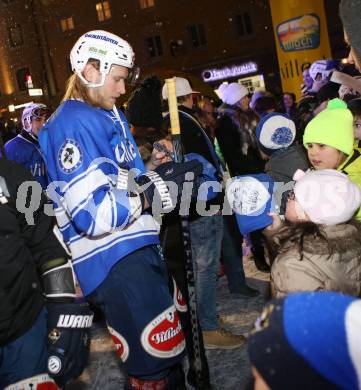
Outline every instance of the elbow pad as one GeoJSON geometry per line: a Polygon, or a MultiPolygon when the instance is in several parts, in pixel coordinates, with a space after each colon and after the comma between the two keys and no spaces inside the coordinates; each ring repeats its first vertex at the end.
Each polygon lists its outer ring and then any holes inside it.
{"type": "Polygon", "coordinates": [[[64,260],[62,264],[54,266],[42,273],[42,277],[44,293],[46,298],[55,299],[75,299],[76,296],[75,281],[71,262],[70,260],[62,259],[64,260]]]}

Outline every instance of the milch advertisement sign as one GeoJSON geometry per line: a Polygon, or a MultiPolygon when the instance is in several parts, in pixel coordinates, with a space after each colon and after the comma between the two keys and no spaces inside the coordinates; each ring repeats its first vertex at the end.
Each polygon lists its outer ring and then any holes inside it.
{"type": "Polygon", "coordinates": [[[314,61],[331,58],[331,53],[324,4],[325,0],[269,0],[270,5],[279,66],[279,70],[282,83],[282,88],[284,92],[292,92],[296,94],[298,100],[301,94],[302,74],[305,67],[310,66],[314,61]]]}
{"type": "Polygon", "coordinates": [[[315,49],[319,47],[320,43],[320,21],[319,16],[313,13],[300,16],[283,22],[277,26],[277,34],[280,46],[284,52],[289,52],[303,50],[315,49]]]}

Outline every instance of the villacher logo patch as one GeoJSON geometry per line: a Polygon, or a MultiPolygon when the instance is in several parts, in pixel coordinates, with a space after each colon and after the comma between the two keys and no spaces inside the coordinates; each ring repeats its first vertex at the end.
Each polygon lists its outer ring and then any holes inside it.
{"type": "Polygon", "coordinates": [[[178,355],[185,349],[185,341],[178,314],[174,305],[172,305],[151,321],[144,329],[141,336],[141,342],[144,349],[151,355],[160,358],[170,358],[178,355]]]}
{"type": "Polygon", "coordinates": [[[58,156],[58,163],[60,168],[63,172],[68,174],[72,173],[78,169],[82,165],[83,161],[83,154],[81,150],[80,146],[75,140],[67,139],[62,145],[59,151],[58,156]]]}
{"type": "Polygon", "coordinates": [[[123,336],[119,334],[116,330],[109,326],[108,325],[108,329],[112,339],[115,345],[116,352],[118,356],[119,356],[123,363],[125,363],[128,358],[129,354],[129,346],[127,342],[123,336]]]}

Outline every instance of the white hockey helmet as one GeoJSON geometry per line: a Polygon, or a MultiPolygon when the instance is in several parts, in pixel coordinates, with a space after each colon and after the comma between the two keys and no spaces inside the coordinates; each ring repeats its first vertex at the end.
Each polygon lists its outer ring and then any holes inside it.
{"type": "Polygon", "coordinates": [[[109,73],[112,65],[119,65],[128,68],[132,68],[134,64],[134,53],[132,47],[123,39],[111,33],[101,30],[95,30],[86,33],[80,37],[73,47],[70,54],[70,60],[73,72],[77,74],[84,84],[90,87],[98,87],[103,85],[105,80],[105,76],[109,73]],[[96,84],[88,82],[82,74],[84,68],[90,59],[98,60],[100,64],[99,70],[102,76],[102,78],[100,82],[96,84]]]}
{"type": "Polygon", "coordinates": [[[50,111],[48,107],[44,104],[40,103],[31,103],[25,107],[22,113],[22,117],[21,119],[24,130],[31,131],[31,121],[33,117],[35,117],[39,118],[45,116],[48,118],[50,115],[50,111]]]}
{"type": "Polygon", "coordinates": [[[315,81],[317,77],[317,75],[321,74],[321,80],[327,80],[329,79],[332,72],[337,69],[339,62],[338,60],[320,60],[313,62],[309,70],[311,78],[315,81]]]}

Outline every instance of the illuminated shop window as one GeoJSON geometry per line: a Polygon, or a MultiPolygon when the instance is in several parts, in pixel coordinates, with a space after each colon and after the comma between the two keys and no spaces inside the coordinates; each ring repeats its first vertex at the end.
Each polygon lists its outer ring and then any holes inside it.
{"type": "Polygon", "coordinates": [[[73,17],[67,17],[69,18],[64,18],[60,20],[60,25],[62,33],[63,32],[69,31],[74,29],[74,24],[73,17]]]}
{"type": "Polygon", "coordinates": [[[140,0],[140,8],[143,9],[154,7],[155,4],[155,0],[140,0]]]}
{"type": "Polygon", "coordinates": [[[96,5],[97,16],[99,21],[102,22],[111,18],[111,12],[110,5],[109,1],[101,1],[103,2],[98,2],[96,5]]]}

